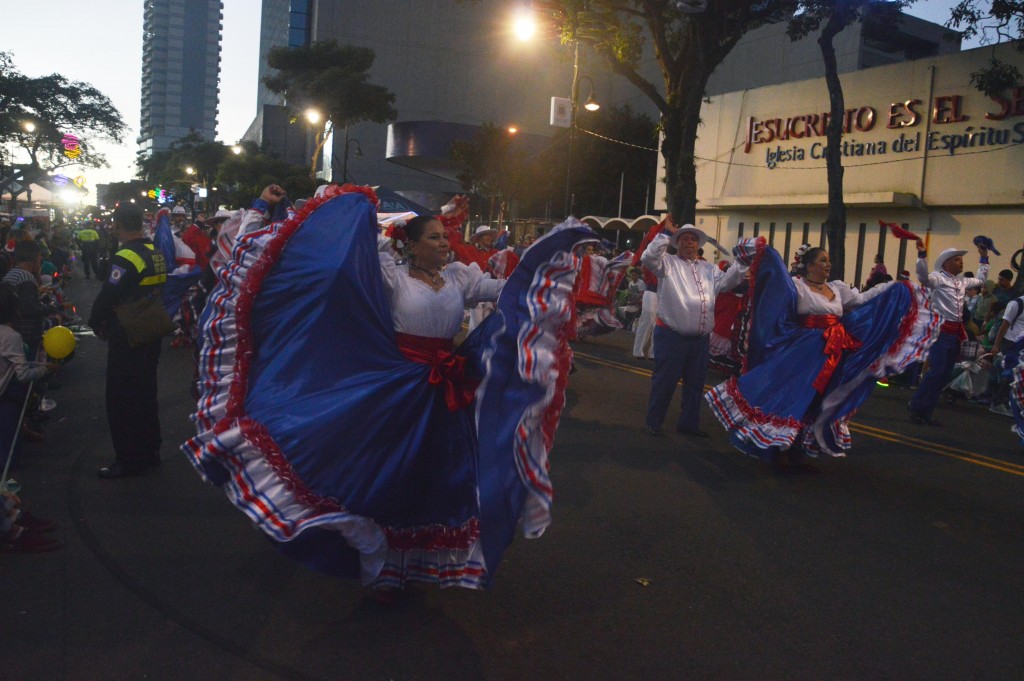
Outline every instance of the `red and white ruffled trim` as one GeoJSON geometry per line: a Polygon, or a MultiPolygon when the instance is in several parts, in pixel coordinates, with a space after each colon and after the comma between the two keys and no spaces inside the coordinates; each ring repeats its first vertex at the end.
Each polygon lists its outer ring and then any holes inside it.
{"type": "Polygon", "coordinates": [[[806,424],[798,419],[780,417],[769,414],[749,404],[739,390],[736,377],[732,377],[708,391],[705,396],[713,412],[726,429],[735,434],[744,442],[749,442],[759,449],[775,447],[782,449],[789,449],[806,424]]]}
{"type": "MultiPolygon", "coordinates": [[[[519,351],[517,370],[524,382],[546,385],[544,397],[533,404],[524,413],[515,431],[513,447],[517,471],[522,482],[529,490],[522,518],[522,533],[529,538],[540,537],[551,521],[553,490],[549,475],[549,455],[565,400],[565,392],[573,357],[569,341],[576,304],[572,292],[582,262],[579,254],[563,253],[537,270],[528,290],[530,321],[521,328],[518,335],[519,351]]],[[[555,227],[553,231],[583,226],[577,219],[570,217],[567,221],[555,227]]],[[[489,376],[493,352],[489,351],[482,356],[489,376]]],[[[479,396],[489,388],[486,377],[478,389],[479,396]]],[[[582,240],[576,247],[582,252],[588,242],[582,240]]]]}
{"type": "Polygon", "coordinates": [[[905,285],[911,291],[911,307],[903,317],[896,340],[890,345],[889,349],[857,377],[825,395],[818,415],[810,429],[814,438],[808,438],[809,446],[805,447],[806,453],[813,456],[820,452],[832,456],[843,456],[852,445],[847,422],[854,414],[835,414],[838,408],[849,395],[865,381],[874,381],[887,376],[901,373],[914,362],[922,361],[937,336],[941,319],[930,307],[926,290],[920,285],[904,280],[893,285],[905,285]],[[842,451],[838,452],[830,450],[824,443],[823,430],[830,427],[835,441],[842,451]]]}
{"type": "Polygon", "coordinates": [[[202,477],[207,480],[203,463],[215,462],[229,472],[223,487],[230,500],[251,518],[256,526],[277,542],[288,542],[310,527],[334,530],[342,534],[348,544],[360,553],[363,583],[397,586],[409,579],[433,582],[443,585],[482,588],[485,577],[476,518],[459,529],[437,526],[398,529],[383,527],[371,519],[348,512],[337,500],[316,496],[296,475],[265,428],[246,415],[244,409],[252,351],[249,321],[254,299],[289,238],[316,207],[342,194],[358,191],[377,201],[371,190],[360,187],[332,185],[284,222],[263,226],[261,215],[252,210],[244,219],[231,251],[230,260],[217,271],[220,284],[210,295],[208,320],[201,330],[202,348],[199,360],[199,400],[193,417],[198,433],[182,447],[202,477]]]}
{"type": "Polygon", "coordinates": [[[761,449],[777,447],[783,450],[790,448],[805,428],[802,442],[805,453],[811,456],[822,454],[839,457],[845,455],[852,445],[848,423],[853,414],[837,414],[836,410],[853,391],[866,380],[874,381],[881,377],[902,372],[912,363],[923,359],[936,336],[941,319],[929,307],[926,293],[922,286],[901,282],[911,290],[912,298],[911,307],[903,317],[897,339],[890,345],[889,349],[857,377],[825,395],[818,415],[812,423],[792,418],[783,418],[766,413],[750,405],[743,397],[738,387],[736,378],[732,378],[707,392],[706,398],[719,421],[742,441],[761,449]],[[827,427],[840,452],[829,449],[825,442],[824,432],[827,427]]]}

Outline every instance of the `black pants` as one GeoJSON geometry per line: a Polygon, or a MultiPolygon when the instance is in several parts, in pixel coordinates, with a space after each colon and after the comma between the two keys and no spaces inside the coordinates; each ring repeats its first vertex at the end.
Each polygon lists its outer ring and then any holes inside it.
{"type": "Polygon", "coordinates": [[[86,278],[90,277],[91,272],[98,278],[102,278],[98,260],[98,248],[95,246],[82,245],[82,259],[86,278]]]}
{"type": "Polygon", "coordinates": [[[162,441],[160,430],[157,393],[157,370],[161,346],[161,340],[131,349],[122,330],[116,327],[112,333],[109,341],[106,380],[106,409],[116,460],[128,467],[146,466],[159,452],[162,441]]]}

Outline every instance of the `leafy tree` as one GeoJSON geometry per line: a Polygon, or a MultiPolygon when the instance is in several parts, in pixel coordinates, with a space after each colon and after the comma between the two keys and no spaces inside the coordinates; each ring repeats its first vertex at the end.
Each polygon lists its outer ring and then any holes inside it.
{"type": "Polygon", "coordinates": [[[208,141],[195,131],[191,131],[188,135],[172,143],[168,149],[148,155],[139,152],[136,161],[139,177],[152,185],[158,185],[170,192],[175,198],[180,198],[191,204],[192,191],[196,185],[201,185],[211,191],[220,166],[231,153],[230,148],[222,142],[208,141]]]}
{"type": "Polygon", "coordinates": [[[102,195],[97,197],[101,203],[109,209],[119,202],[125,202],[133,199],[145,201],[149,199],[142,199],[141,194],[154,188],[152,184],[142,180],[132,180],[124,182],[116,182],[107,184],[102,195]]]}
{"type": "Polygon", "coordinates": [[[264,187],[270,184],[277,184],[283,187],[292,199],[311,196],[316,188],[316,183],[309,176],[305,168],[294,165],[261,152],[255,143],[245,141],[241,155],[229,154],[218,167],[216,178],[217,185],[221,190],[220,195],[222,202],[232,206],[247,207],[254,198],[259,196],[264,187]]]}
{"type": "Polygon", "coordinates": [[[652,149],[658,144],[657,126],[649,116],[633,111],[629,104],[617,107],[603,108],[596,112],[581,112],[576,120],[583,134],[578,134],[574,143],[577,150],[573,166],[572,186],[576,194],[575,204],[580,207],[578,213],[606,216],[617,216],[619,208],[619,192],[610,190],[619,188],[621,179],[623,184],[623,215],[639,215],[648,211],[645,202],[657,171],[657,155],[652,149]]]}
{"type": "Polygon", "coordinates": [[[396,96],[386,88],[369,82],[368,72],[374,62],[375,54],[373,49],[348,45],[340,46],[334,40],[297,47],[274,47],[268,53],[267,64],[278,72],[263,79],[270,91],[284,95],[295,121],[305,110],[314,109],[321,115],[316,125],[314,150],[311,161],[310,176],[315,178],[318,158],[324,145],[335,128],[341,129],[362,121],[378,123],[390,122],[398,116],[393,106],[396,96]]]}
{"type": "Polygon", "coordinates": [[[659,108],[664,137],[661,148],[665,159],[668,207],[681,222],[694,221],[696,207],[696,175],[694,149],[700,123],[700,111],[707,82],[713,72],[744,34],[778,16],[795,10],[797,0],[763,0],[757,3],[746,0],[664,0],[540,0],[536,4],[558,25],[563,43],[577,42],[588,45],[605,60],[611,69],[628,80],[659,108]],[[663,82],[658,84],[643,77],[639,68],[644,46],[649,42],[660,67],[663,82]]]}
{"type": "MultiPolygon", "coordinates": [[[[473,139],[453,144],[452,157],[462,168],[457,178],[471,197],[471,213],[486,213],[492,200],[499,206],[507,204],[510,215],[545,215],[550,205],[559,205],[565,184],[564,166],[554,161],[554,154],[564,151],[567,135],[553,137],[543,148],[530,143],[488,122],[473,139]]],[[[618,192],[609,192],[609,187],[617,187],[624,172],[626,179],[624,213],[637,214],[644,211],[643,199],[656,171],[656,155],[651,149],[657,139],[656,126],[649,116],[635,113],[627,104],[580,117],[578,122],[583,133],[574,142],[577,161],[573,165],[571,183],[581,214],[613,215],[618,212],[618,192]]]]}
{"type": "MultiPolygon", "coordinates": [[[[969,39],[980,36],[982,44],[992,44],[1002,42],[1012,42],[1018,51],[1024,52],[1024,0],[994,0],[984,3],[979,0],[962,0],[952,9],[948,27],[960,30],[962,38],[969,39]]],[[[1024,80],[1020,70],[1014,65],[1001,61],[993,55],[988,66],[971,74],[972,85],[989,96],[997,96],[1024,80]]]]}
{"type": "Polygon", "coordinates": [[[830,109],[826,133],[827,145],[825,153],[828,187],[828,205],[827,230],[830,255],[833,264],[832,277],[839,280],[845,279],[845,244],[847,217],[843,188],[844,168],[842,163],[841,144],[844,122],[845,100],[833,42],[836,35],[858,21],[869,22],[879,25],[898,23],[900,10],[914,0],[899,0],[881,4],[874,0],[801,0],[799,13],[790,18],[786,34],[795,41],[821,29],[817,40],[823,57],[826,84],[829,95],[830,109]]]}
{"type": "Polygon", "coordinates": [[[140,154],[137,159],[139,180],[129,183],[118,183],[110,188],[120,199],[125,190],[129,192],[128,198],[137,198],[142,190],[160,186],[176,197],[190,198],[193,185],[198,184],[208,187],[211,207],[214,202],[213,188],[217,186],[216,203],[239,207],[246,206],[270,183],[281,184],[292,197],[310,196],[315,189],[315,182],[311,180],[305,168],[296,166],[262,153],[258,145],[250,141],[241,141],[239,154],[233,153],[231,148],[223,143],[206,141],[195,131],[173,143],[167,150],[147,156],[140,154]],[[193,174],[187,174],[187,168],[193,168],[193,174]]]}
{"type": "Polygon", "coordinates": [[[220,164],[230,152],[229,147],[221,142],[212,142],[205,139],[197,131],[193,131],[172,143],[168,149],[148,156],[141,152],[137,155],[136,163],[140,179],[165,184],[178,184],[187,185],[197,181],[207,182],[215,177],[220,164]],[[192,168],[194,172],[190,176],[186,168],[192,168]]]}
{"type": "Polygon", "coordinates": [[[470,214],[498,213],[510,216],[543,213],[546,205],[557,198],[564,184],[564,174],[558,164],[552,162],[552,154],[564,145],[557,138],[542,148],[490,123],[485,123],[472,139],[453,143],[451,158],[462,168],[457,176],[464,189],[470,194],[470,214]]]}
{"type": "MultiPolygon", "coordinates": [[[[52,171],[65,166],[104,167],[108,165],[104,156],[93,149],[95,141],[104,139],[121,142],[127,130],[126,124],[108,97],[87,83],[69,80],[58,73],[34,78],[21,74],[15,67],[10,53],[0,52],[0,144],[14,145],[28,161],[23,167],[25,184],[43,179],[52,171]]],[[[0,173],[0,188],[6,190],[11,188],[9,173],[0,173]]],[[[24,188],[12,192],[15,200],[24,188]]],[[[14,158],[6,158],[5,163],[13,163],[14,158]]]]}

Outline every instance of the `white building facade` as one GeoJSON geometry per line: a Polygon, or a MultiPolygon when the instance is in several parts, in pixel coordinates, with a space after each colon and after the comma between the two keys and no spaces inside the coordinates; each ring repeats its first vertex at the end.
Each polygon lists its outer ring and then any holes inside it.
{"type": "MultiPolygon", "coordinates": [[[[898,223],[923,237],[927,236],[932,256],[948,246],[972,250],[971,241],[978,234],[991,237],[1003,255],[993,257],[993,273],[1009,267],[1010,256],[1023,245],[1024,234],[1024,83],[993,99],[974,89],[969,74],[987,65],[993,53],[1024,71],[1024,55],[1002,45],[873,68],[842,75],[846,107],[843,138],[844,190],[848,212],[846,281],[862,284],[877,253],[881,253],[890,272],[913,268],[914,246],[891,238],[879,225],[879,220],[898,223]]],[[[702,111],[703,125],[697,145],[698,226],[728,245],[741,236],[764,235],[787,260],[801,243],[823,244],[827,202],[827,177],[824,158],[828,97],[824,77],[712,96],[702,111]]],[[[967,269],[974,269],[977,260],[968,254],[967,269]]],[[[664,185],[660,183],[659,205],[664,206],[664,185]]]]}

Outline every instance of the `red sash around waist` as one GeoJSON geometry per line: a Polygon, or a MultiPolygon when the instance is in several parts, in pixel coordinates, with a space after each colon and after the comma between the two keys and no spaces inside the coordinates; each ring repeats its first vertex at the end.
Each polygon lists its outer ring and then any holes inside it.
{"type": "Polygon", "coordinates": [[[940,332],[958,336],[961,341],[963,341],[967,339],[966,331],[963,323],[955,321],[944,321],[940,327],[940,332]]]}
{"type": "Polygon", "coordinates": [[[472,403],[479,381],[465,376],[465,357],[454,354],[454,345],[452,339],[426,337],[396,332],[395,336],[399,349],[405,357],[414,362],[431,365],[431,369],[428,380],[429,384],[435,386],[443,386],[445,402],[450,411],[456,411],[472,403]]]}
{"type": "Polygon", "coordinates": [[[861,347],[862,343],[847,332],[841,322],[841,318],[836,315],[806,315],[798,317],[798,323],[805,328],[818,328],[823,329],[823,337],[825,341],[823,352],[827,357],[826,361],[812,385],[819,394],[823,394],[843,355],[846,350],[854,350],[861,347]]]}

